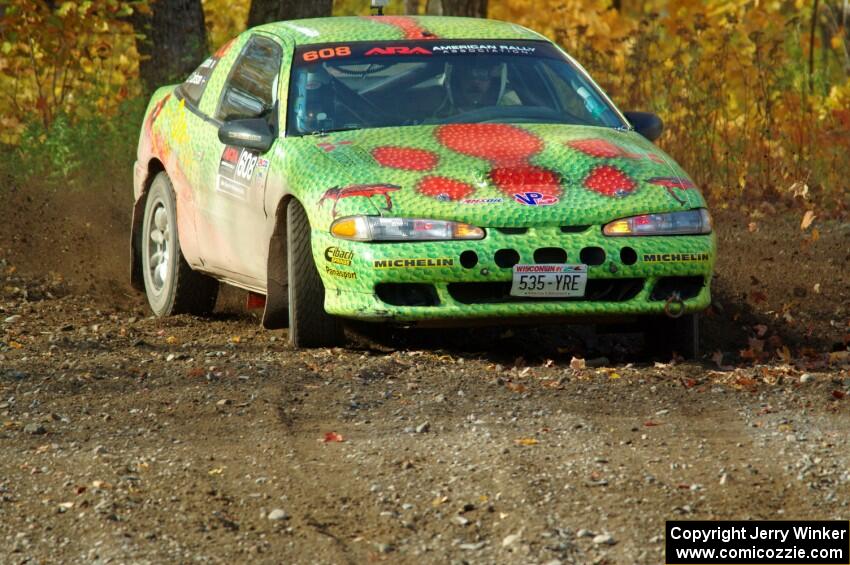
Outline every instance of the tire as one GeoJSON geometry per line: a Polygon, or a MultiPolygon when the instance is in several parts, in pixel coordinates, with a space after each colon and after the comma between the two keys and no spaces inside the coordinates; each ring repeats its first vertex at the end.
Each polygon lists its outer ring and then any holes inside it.
{"type": "Polygon", "coordinates": [[[699,314],[685,314],[679,318],[673,319],[666,317],[657,317],[647,321],[644,327],[644,337],[646,353],[654,357],[660,357],[668,361],[674,353],[686,359],[696,359],[700,354],[699,314]]]}
{"type": "Polygon", "coordinates": [[[219,284],[215,279],[192,270],[183,256],[180,247],[176,218],[177,214],[176,199],[172,184],[166,173],[160,172],[153,181],[146,200],[141,237],[141,255],[144,286],[149,305],[156,316],[161,317],[185,313],[199,315],[211,313],[215,305],[219,284]]]}
{"type": "Polygon", "coordinates": [[[341,320],[326,313],[324,308],[325,290],[313,258],[311,243],[311,229],[306,212],[299,202],[293,199],[287,204],[287,265],[288,281],[289,341],[296,348],[334,347],[344,343],[343,329],[341,320]]]}

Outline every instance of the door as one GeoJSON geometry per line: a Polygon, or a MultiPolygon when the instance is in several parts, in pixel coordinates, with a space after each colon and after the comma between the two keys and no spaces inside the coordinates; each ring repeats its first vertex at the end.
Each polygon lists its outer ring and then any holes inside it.
{"type": "Polygon", "coordinates": [[[232,120],[265,118],[276,138],[279,133],[277,96],[283,49],[274,38],[255,34],[249,38],[231,69],[222,88],[215,114],[207,123],[204,136],[207,140],[211,158],[202,174],[201,187],[209,195],[198,208],[198,223],[202,254],[206,268],[250,288],[261,289],[265,287],[266,256],[265,231],[264,190],[270,164],[269,158],[275,146],[265,153],[221,143],[218,138],[219,125],[232,120]]]}

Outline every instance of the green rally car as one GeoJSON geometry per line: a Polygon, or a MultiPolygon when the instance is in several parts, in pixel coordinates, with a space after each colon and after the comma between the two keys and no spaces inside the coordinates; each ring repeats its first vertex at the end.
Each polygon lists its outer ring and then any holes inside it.
{"type": "Polygon", "coordinates": [[[316,19],[274,23],[248,30],[213,54],[182,84],[160,88],[151,98],[141,134],[134,177],[132,280],[157,315],[210,312],[221,281],[247,290],[264,306],[263,323],[268,328],[289,327],[290,342],[299,347],[329,346],[342,342],[342,318],[410,325],[434,325],[568,320],[583,323],[645,321],[651,339],[691,356],[697,352],[697,313],[708,306],[716,246],[705,201],[686,173],[651,141],[661,135],[661,121],[651,113],[621,113],[575,60],[541,35],[512,23],[464,18],[387,16],[316,19]]]}

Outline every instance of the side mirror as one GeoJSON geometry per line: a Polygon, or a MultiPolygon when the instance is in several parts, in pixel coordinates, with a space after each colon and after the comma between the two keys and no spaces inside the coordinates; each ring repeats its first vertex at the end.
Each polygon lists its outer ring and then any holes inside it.
{"type": "Polygon", "coordinates": [[[636,132],[653,142],[659,138],[663,132],[664,124],[660,117],[650,112],[642,112],[632,111],[623,113],[636,132]]]}
{"type": "Polygon", "coordinates": [[[264,153],[270,149],[274,141],[274,136],[270,127],[266,119],[261,118],[235,120],[226,122],[219,128],[218,133],[219,140],[224,144],[255,150],[264,153]]]}

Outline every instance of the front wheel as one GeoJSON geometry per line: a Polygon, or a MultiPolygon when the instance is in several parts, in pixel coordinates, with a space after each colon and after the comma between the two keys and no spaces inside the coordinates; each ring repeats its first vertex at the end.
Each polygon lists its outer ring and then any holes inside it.
{"type": "Polygon", "coordinates": [[[344,338],[341,320],[326,313],[324,306],[325,290],[313,258],[311,243],[311,229],[306,212],[299,202],[293,199],[287,204],[287,263],[289,303],[289,341],[296,348],[332,347],[343,344],[344,338]]]}
{"type": "Polygon", "coordinates": [[[193,271],[181,253],[176,220],[176,197],[167,173],[161,172],[155,177],[147,196],[144,215],[141,247],[144,284],[148,302],[155,315],[160,317],[184,313],[202,315],[211,312],[215,306],[219,283],[215,279],[193,271]]]}

